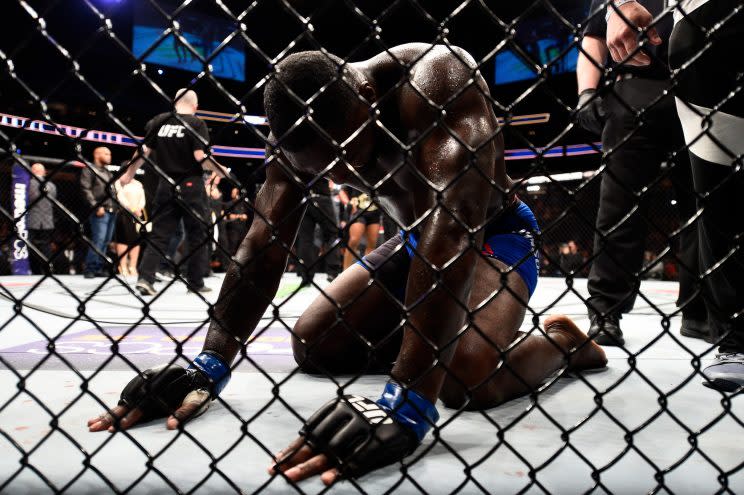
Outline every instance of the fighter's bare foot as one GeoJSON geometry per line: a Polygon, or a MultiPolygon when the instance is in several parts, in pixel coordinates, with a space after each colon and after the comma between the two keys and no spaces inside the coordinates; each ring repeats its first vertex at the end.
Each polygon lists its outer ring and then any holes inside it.
{"type": "Polygon", "coordinates": [[[546,333],[550,334],[557,332],[568,338],[569,347],[571,351],[568,370],[572,371],[578,371],[587,369],[604,368],[607,364],[607,358],[603,349],[578,328],[570,318],[564,315],[551,315],[545,320],[544,325],[546,333]]]}

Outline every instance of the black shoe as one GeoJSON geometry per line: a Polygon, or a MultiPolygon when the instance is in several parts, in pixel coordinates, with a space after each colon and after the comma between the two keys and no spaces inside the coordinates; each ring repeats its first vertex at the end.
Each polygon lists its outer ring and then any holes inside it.
{"type": "Polygon", "coordinates": [[[153,286],[151,283],[143,279],[139,279],[135,284],[135,288],[139,291],[142,296],[153,296],[157,294],[157,290],[153,286]]]}
{"type": "Polygon", "coordinates": [[[625,343],[623,335],[619,325],[619,320],[618,316],[611,314],[604,315],[594,314],[590,312],[591,325],[587,335],[594,340],[598,344],[604,346],[623,346],[625,343]]]}
{"type": "Polygon", "coordinates": [[[707,320],[703,320],[684,316],[683,314],[680,330],[680,335],[691,338],[701,339],[712,344],[713,340],[712,335],[707,320]]]}
{"type": "Polygon", "coordinates": [[[207,293],[212,291],[212,289],[206,286],[204,286],[197,288],[192,288],[192,286],[187,287],[187,292],[192,293],[207,293]]]}
{"type": "Polygon", "coordinates": [[[83,276],[84,276],[85,279],[91,279],[96,277],[98,273],[94,272],[90,272],[86,271],[83,276]]]}

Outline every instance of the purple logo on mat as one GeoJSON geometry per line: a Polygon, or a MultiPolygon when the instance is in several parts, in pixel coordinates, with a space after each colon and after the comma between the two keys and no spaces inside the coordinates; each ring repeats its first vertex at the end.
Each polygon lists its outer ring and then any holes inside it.
{"type": "MultiPolygon", "coordinates": [[[[182,343],[183,355],[193,358],[201,351],[206,335],[206,328],[197,330],[187,327],[172,327],[162,328],[154,326],[139,326],[124,336],[129,327],[104,327],[105,332],[118,343],[118,354],[127,355],[143,354],[167,356],[171,357],[176,354],[176,342],[182,343]]],[[[59,337],[55,342],[55,352],[62,354],[79,354],[112,355],[112,341],[96,328],[59,337]]],[[[275,325],[262,332],[257,332],[249,343],[247,353],[257,355],[292,355],[291,335],[284,326],[275,325]]],[[[3,349],[0,352],[17,352],[39,354],[49,354],[48,343],[45,339],[25,344],[3,349]]]]}

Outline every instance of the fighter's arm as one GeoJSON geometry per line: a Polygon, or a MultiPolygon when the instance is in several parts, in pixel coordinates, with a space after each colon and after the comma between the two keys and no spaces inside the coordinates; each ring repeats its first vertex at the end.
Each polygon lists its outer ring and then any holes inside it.
{"type": "Polygon", "coordinates": [[[203,350],[215,352],[230,363],[259,322],[276,292],[287,262],[288,255],[297,233],[305,208],[303,204],[303,190],[289,175],[286,163],[282,157],[277,155],[267,167],[266,180],[258,194],[255,203],[255,218],[248,233],[238,250],[224,280],[218,301],[214,308],[214,312],[203,350]]]}
{"type": "Polygon", "coordinates": [[[257,197],[255,207],[255,219],[249,232],[240,247],[225,278],[218,301],[214,307],[210,326],[203,350],[187,369],[174,364],[146,370],[133,379],[124,390],[118,406],[107,413],[90,419],[88,423],[90,432],[130,427],[138,422],[168,415],[167,426],[171,429],[205,411],[211,399],[216,397],[229,380],[231,361],[254,330],[277,290],[289,252],[304,212],[303,192],[279,157],[275,155],[267,166],[266,180],[257,197]]]}
{"type": "Polygon", "coordinates": [[[479,228],[485,223],[487,208],[504,196],[496,185],[506,181],[503,165],[503,148],[490,107],[479,91],[472,89],[461,94],[457,101],[448,106],[446,114],[433,111],[426,101],[411,93],[401,112],[410,120],[405,124],[427,134],[418,145],[411,165],[416,167],[422,183],[412,191],[417,214],[425,219],[419,226],[419,244],[409,273],[406,299],[409,315],[400,352],[392,373],[394,382],[387,383],[378,402],[355,396],[344,396],[328,403],[307,421],[299,438],[278,454],[270,471],[282,470],[289,479],[296,481],[318,474],[326,485],[335,482],[342,468],[346,476],[358,476],[401,459],[414,451],[439,416],[434,406],[444,379],[444,370],[436,364],[451,361],[453,345],[447,346],[464,323],[479,249],[483,238],[479,228]],[[445,123],[432,131],[428,130],[432,122],[445,123]]]}
{"type": "Polygon", "coordinates": [[[494,164],[494,151],[487,148],[498,146],[499,139],[477,152],[469,151],[460,141],[476,146],[489,139],[481,124],[468,117],[447,124],[458,136],[458,140],[443,128],[435,130],[422,144],[418,156],[419,168],[430,184],[414,192],[414,201],[420,215],[422,205],[433,204],[420,227],[419,240],[409,273],[405,300],[410,312],[400,352],[392,373],[394,379],[418,392],[435,404],[445,377],[445,370],[437,363],[448,364],[455,346],[449,344],[466,320],[466,311],[483,236],[481,229],[486,219],[486,211],[494,195],[502,195],[498,188],[489,182],[494,164]]]}

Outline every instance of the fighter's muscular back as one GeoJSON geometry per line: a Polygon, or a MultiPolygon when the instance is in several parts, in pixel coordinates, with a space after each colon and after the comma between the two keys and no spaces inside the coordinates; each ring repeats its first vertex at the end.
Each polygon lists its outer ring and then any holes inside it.
{"type": "MultiPolygon", "coordinates": [[[[503,208],[510,182],[505,170],[502,136],[488,96],[489,91],[471,56],[461,48],[414,43],[399,46],[365,61],[348,64],[343,79],[360,95],[355,108],[347,112],[350,116],[328,124],[329,134],[343,147],[334,147],[318,134],[309,146],[299,147],[288,146],[285,136],[276,136],[273,124],[267,152],[267,179],[256,201],[257,218],[237,254],[238,264],[232,267],[225,279],[205,347],[231,360],[259,321],[275,292],[304,209],[305,185],[320,175],[373,193],[376,199],[399,224],[422,230],[431,229],[431,236],[423,235],[420,244],[421,251],[438,250],[436,232],[451,238],[458,226],[464,229],[456,235],[464,239],[466,225],[475,230],[503,208]]],[[[466,293],[469,289],[468,276],[455,283],[466,293]]],[[[466,246],[451,242],[453,257],[466,246]]]]}
{"type": "Polygon", "coordinates": [[[433,204],[415,206],[410,202],[412,189],[431,188],[419,178],[420,173],[437,164],[436,158],[420,152],[421,137],[438,125],[435,133],[442,147],[460,147],[464,144],[471,146],[475,151],[472,155],[484,176],[494,181],[495,186],[489,196],[480,199],[492,209],[499,208],[503,200],[502,191],[508,190],[511,183],[506,173],[503,157],[503,139],[489,98],[490,92],[471,55],[461,48],[420,43],[411,43],[396,47],[367,60],[350,64],[354,68],[367,75],[374,84],[378,99],[376,107],[379,111],[378,121],[392,136],[381,130],[371,161],[356,169],[362,180],[342,167],[337,167],[329,173],[334,180],[365,190],[367,184],[374,185],[380,203],[403,225],[410,225],[433,204]]]}

